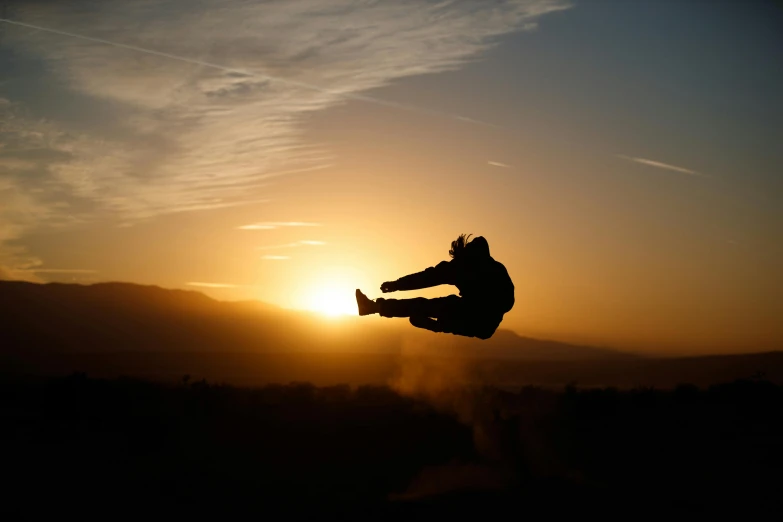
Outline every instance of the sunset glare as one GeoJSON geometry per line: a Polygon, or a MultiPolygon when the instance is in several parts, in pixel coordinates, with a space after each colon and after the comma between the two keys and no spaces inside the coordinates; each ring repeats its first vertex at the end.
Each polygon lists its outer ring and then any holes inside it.
{"type": "Polygon", "coordinates": [[[357,315],[357,307],[353,292],[349,286],[341,285],[333,283],[326,283],[322,286],[312,289],[307,306],[308,309],[331,317],[335,317],[343,315],[357,315]]]}

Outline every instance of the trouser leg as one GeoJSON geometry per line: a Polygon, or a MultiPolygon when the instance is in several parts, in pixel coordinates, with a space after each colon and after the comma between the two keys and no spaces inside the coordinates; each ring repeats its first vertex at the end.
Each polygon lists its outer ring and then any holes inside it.
{"type": "Polygon", "coordinates": [[[446,297],[430,299],[423,298],[401,299],[388,299],[380,298],[376,300],[380,306],[380,315],[386,317],[433,317],[438,318],[453,315],[459,306],[460,298],[456,296],[450,296],[446,297]]]}

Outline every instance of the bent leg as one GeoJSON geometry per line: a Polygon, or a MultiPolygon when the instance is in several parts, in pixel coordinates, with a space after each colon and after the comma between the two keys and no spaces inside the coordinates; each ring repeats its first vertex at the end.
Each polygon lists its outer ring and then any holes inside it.
{"type": "Polygon", "coordinates": [[[470,337],[475,337],[484,340],[491,338],[500,324],[494,321],[490,322],[481,321],[481,322],[470,321],[463,318],[447,318],[434,319],[426,317],[417,317],[415,316],[410,318],[411,325],[439,333],[448,333],[461,336],[470,337]]]}
{"type": "Polygon", "coordinates": [[[441,324],[439,324],[439,320],[424,316],[411,316],[409,320],[411,324],[416,327],[424,329],[434,332],[441,332],[441,324]]]}
{"type": "Polygon", "coordinates": [[[503,317],[489,316],[483,316],[479,314],[473,314],[469,313],[460,313],[453,315],[445,315],[435,319],[429,317],[413,316],[409,319],[412,325],[421,328],[440,333],[449,333],[455,335],[470,337],[475,337],[484,340],[491,338],[499,326],[503,317]]]}

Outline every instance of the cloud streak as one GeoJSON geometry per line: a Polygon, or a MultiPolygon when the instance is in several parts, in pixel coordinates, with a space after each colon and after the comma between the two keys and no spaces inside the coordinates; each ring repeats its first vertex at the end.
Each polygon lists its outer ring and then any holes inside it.
{"type": "Polygon", "coordinates": [[[488,165],[503,168],[512,168],[510,165],[499,162],[491,161],[487,161],[488,165]]]}
{"type": "Polygon", "coordinates": [[[97,270],[87,269],[76,269],[54,268],[34,268],[29,271],[36,273],[61,274],[90,274],[97,273],[97,270]]]}
{"type": "Polygon", "coordinates": [[[619,158],[644,165],[666,170],[697,176],[706,176],[705,174],[689,169],[648,159],[628,156],[624,155],[616,155],[619,158]]]}
{"type": "Polygon", "coordinates": [[[217,289],[224,289],[239,288],[243,286],[243,285],[230,284],[226,283],[220,283],[198,282],[187,282],[186,285],[190,286],[217,289]]]}
{"type": "Polygon", "coordinates": [[[240,230],[269,230],[288,227],[319,227],[323,225],[321,223],[303,222],[262,222],[236,227],[240,230]]]}
{"type": "Polygon", "coordinates": [[[265,246],[257,247],[257,250],[271,250],[293,248],[304,246],[321,246],[327,243],[322,241],[304,240],[293,242],[277,245],[265,246]]]}
{"type": "Polygon", "coordinates": [[[291,256],[279,255],[265,255],[260,259],[267,260],[289,260],[291,256]]]}

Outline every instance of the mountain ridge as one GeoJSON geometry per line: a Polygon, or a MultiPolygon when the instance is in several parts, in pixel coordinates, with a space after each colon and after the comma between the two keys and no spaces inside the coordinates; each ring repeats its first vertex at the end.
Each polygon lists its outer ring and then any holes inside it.
{"type": "Polygon", "coordinates": [[[614,350],[524,337],[510,330],[500,329],[492,339],[485,341],[416,330],[403,321],[382,321],[347,317],[338,324],[322,325],[311,312],[287,310],[261,301],[220,301],[194,290],[169,289],[158,286],[121,282],[107,282],[88,285],[64,283],[36,283],[0,280],[0,326],[5,333],[4,353],[152,351],[317,351],[330,350],[392,352],[414,345],[432,355],[465,355],[513,358],[571,360],[637,357],[614,350]]]}

